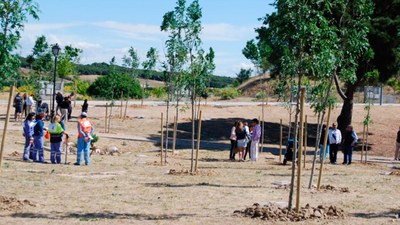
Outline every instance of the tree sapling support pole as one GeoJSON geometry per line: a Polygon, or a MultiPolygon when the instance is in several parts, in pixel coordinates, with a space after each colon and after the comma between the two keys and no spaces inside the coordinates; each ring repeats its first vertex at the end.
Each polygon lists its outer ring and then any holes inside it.
{"type": "Polygon", "coordinates": [[[164,138],[163,123],[163,113],[161,113],[161,133],[160,150],[161,162],[160,160],[161,164],[162,166],[163,164],[163,151],[164,147],[163,144],[164,138]]]}
{"type": "MultiPolygon", "coordinates": [[[[301,88],[300,95],[300,123],[299,134],[299,138],[298,161],[297,179],[296,192],[296,213],[298,213],[300,208],[300,199],[301,181],[301,169],[302,171],[301,162],[302,156],[303,142],[304,120],[303,122],[304,108],[304,102],[305,88],[301,88]]],[[[297,158],[293,158],[294,161],[297,158]]]]}
{"type": "Polygon", "coordinates": [[[6,141],[6,137],[8,125],[10,117],[10,113],[12,104],[14,89],[16,87],[12,86],[11,85],[10,91],[8,103],[7,110],[4,127],[3,132],[1,145],[0,152],[0,172],[1,170],[3,157],[4,147],[6,141]]]}
{"type": "Polygon", "coordinates": [[[197,172],[198,164],[199,151],[201,138],[201,131],[202,115],[202,111],[199,112],[198,125],[197,142],[196,154],[195,167],[195,172],[197,172]]]}
{"type": "Polygon", "coordinates": [[[107,129],[108,125],[107,127],[108,117],[108,103],[106,103],[105,119],[105,131],[103,132],[107,133],[107,129]]]}
{"type": "Polygon", "coordinates": [[[306,168],[306,160],[307,150],[308,134],[308,126],[307,115],[305,115],[304,130],[304,149],[303,154],[304,152],[303,157],[304,157],[303,162],[303,168],[306,168]]]}
{"type": "Polygon", "coordinates": [[[174,120],[173,133],[172,148],[172,154],[173,156],[175,151],[176,145],[176,136],[177,122],[177,118],[178,117],[174,116],[174,120]]]}
{"type": "Polygon", "coordinates": [[[113,103],[109,105],[112,107],[110,107],[110,111],[108,123],[108,132],[107,133],[111,132],[110,131],[111,123],[112,115],[113,103]]]}
{"type": "Polygon", "coordinates": [[[124,114],[123,121],[126,119],[127,115],[127,109],[128,103],[128,99],[126,99],[125,106],[124,114]]]}
{"type": "Polygon", "coordinates": [[[364,123],[363,129],[362,144],[361,153],[361,157],[360,162],[363,163],[363,159],[365,144],[365,129],[366,131],[365,127],[366,127],[364,123]]]}
{"type": "Polygon", "coordinates": [[[281,164],[282,160],[282,150],[283,134],[282,119],[280,119],[280,142],[279,157],[279,161],[281,164]]]}
{"type": "Polygon", "coordinates": [[[321,160],[320,168],[319,173],[317,186],[317,190],[319,190],[322,177],[323,166],[326,152],[327,142],[329,131],[330,116],[331,112],[331,108],[329,105],[328,110],[327,121],[325,131],[324,141],[321,160]]]}

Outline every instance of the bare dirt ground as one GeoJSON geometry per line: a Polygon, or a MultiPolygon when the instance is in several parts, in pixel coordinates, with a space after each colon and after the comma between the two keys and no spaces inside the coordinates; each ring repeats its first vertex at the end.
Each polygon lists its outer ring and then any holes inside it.
{"type": "MultiPolygon", "coordinates": [[[[104,108],[92,103],[88,114],[94,121],[96,132],[100,135],[99,148],[103,150],[115,145],[120,151],[121,155],[92,155],[90,166],[57,165],[29,163],[22,162],[22,146],[14,143],[22,140],[20,123],[11,122],[7,134],[7,139],[2,170],[0,174],[0,224],[46,224],[55,221],[59,224],[236,224],[291,224],[290,222],[271,222],[239,216],[232,212],[242,210],[256,203],[263,205],[272,202],[285,203],[288,199],[288,189],[273,184],[290,182],[290,166],[283,166],[278,163],[278,156],[267,152],[262,153],[258,162],[228,162],[228,151],[220,147],[214,149],[209,147],[200,150],[199,175],[190,175],[184,172],[190,168],[190,149],[181,146],[174,156],[168,153],[168,165],[159,166],[159,147],[156,143],[160,134],[160,113],[165,111],[165,107],[157,106],[133,106],[128,108],[128,117],[124,120],[116,118],[121,110],[114,107],[111,134],[104,134],[104,108]],[[104,138],[108,135],[120,137],[144,137],[153,142],[104,138]],[[171,169],[182,173],[170,173],[171,169]]],[[[326,164],[322,184],[330,188],[319,190],[307,189],[311,166],[311,157],[308,155],[306,168],[302,174],[302,183],[301,206],[308,204],[314,207],[321,205],[328,206],[332,205],[343,209],[346,215],[345,219],[333,220],[316,219],[292,224],[399,224],[395,216],[400,210],[399,196],[400,182],[399,170],[388,166],[400,167],[397,162],[361,164],[357,161],[350,166],[326,164]],[[393,175],[383,175],[393,171],[393,175]]],[[[209,142],[222,147],[227,145],[227,136],[234,118],[245,118],[250,119],[260,116],[261,106],[225,107],[203,106],[204,129],[202,135],[209,142]]],[[[370,128],[372,148],[369,154],[392,157],[395,137],[399,124],[399,106],[372,107],[372,118],[374,122],[370,128]]],[[[277,149],[275,142],[279,118],[288,123],[288,114],[284,107],[268,106],[266,112],[267,127],[266,132],[267,149],[277,149]]],[[[190,111],[181,112],[179,138],[188,138],[190,111]]],[[[362,131],[362,121],[365,114],[362,106],[356,106],[354,112],[354,126],[358,132],[362,131]]],[[[76,117],[67,126],[67,131],[73,136],[72,141],[76,141],[76,117]]],[[[307,113],[309,122],[315,123],[316,118],[309,109],[307,113]]],[[[336,118],[341,110],[335,109],[333,118],[336,118]]],[[[79,116],[79,109],[75,107],[74,116],[79,116]]],[[[5,106],[0,106],[1,114],[5,114],[5,106]]],[[[76,156],[72,154],[68,159],[73,162],[76,156]]],[[[4,124],[4,119],[0,119],[0,129],[4,124]]],[[[174,118],[171,112],[170,121],[174,118]]],[[[50,158],[47,151],[46,158],[50,158]]]]}

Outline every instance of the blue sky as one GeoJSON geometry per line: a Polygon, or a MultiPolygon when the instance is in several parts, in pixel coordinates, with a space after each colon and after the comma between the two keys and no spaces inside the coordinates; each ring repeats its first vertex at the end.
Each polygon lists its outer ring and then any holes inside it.
{"type": "MultiPolygon", "coordinates": [[[[130,46],[134,47],[138,51],[140,58],[144,60],[145,54],[150,47],[157,47],[162,61],[164,52],[164,44],[167,39],[167,34],[160,31],[160,25],[164,14],[175,7],[175,0],[117,0],[113,1],[107,0],[36,0],[40,8],[40,20],[36,21],[30,19],[26,25],[20,45],[19,53],[23,55],[29,54],[37,37],[44,34],[50,43],[59,43],[61,47],[71,44],[76,47],[83,49],[81,63],[104,62],[109,62],[114,55],[120,64],[121,59],[127,52],[130,46]]],[[[200,0],[203,14],[202,22],[203,28],[202,37],[204,50],[213,47],[216,53],[216,75],[233,76],[242,68],[252,67],[251,63],[243,57],[241,51],[247,41],[255,37],[254,28],[260,26],[261,22],[257,19],[273,11],[271,4],[274,0],[200,0]]]]}

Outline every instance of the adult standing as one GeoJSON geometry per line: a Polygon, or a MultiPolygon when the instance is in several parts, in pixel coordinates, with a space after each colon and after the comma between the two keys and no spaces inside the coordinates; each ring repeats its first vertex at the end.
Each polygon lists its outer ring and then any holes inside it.
{"type": "Polygon", "coordinates": [[[394,160],[400,160],[400,126],[399,129],[397,133],[397,136],[395,150],[395,156],[394,160]]]}
{"type": "Polygon", "coordinates": [[[239,121],[236,127],[235,131],[237,139],[237,150],[239,157],[239,161],[244,161],[243,158],[244,152],[246,148],[247,144],[247,135],[243,122],[239,121]]]}
{"type": "Polygon", "coordinates": [[[237,142],[236,132],[235,132],[237,124],[238,124],[238,121],[235,121],[235,122],[232,128],[231,127],[230,139],[231,145],[230,150],[230,154],[229,159],[231,160],[235,160],[235,154],[234,149],[236,148],[237,142]]]}
{"type": "Polygon", "coordinates": [[[61,109],[61,105],[63,101],[63,96],[61,92],[58,92],[55,97],[55,98],[57,104],[55,112],[55,114],[58,114],[58,111],[62,111],[59,109],[61,109]]]}
{"type": "Polygon", "coordinates": [[[250,158],[252,161],[256,161],[258,158],[258,145],[260,140],[261,134],[261,126],[259,125],[259,121],[258,119],[254,119],[252,120],[254,129],[251,138],[250,156],[250,158]]]}
{"type": "Polygon", "coordinates": [[[27,101],[27,97],[28,97],[26,93],[24,93],[23,96],[23,109],[22,107],[24,117],[28,116],[29,112],[27,112],[26,101],[27,101]]]}
{"type": "Polygon", "coordinates": [[[60,106],[61,110],[61,120],[64,121],[68,122],[68,112],[69,104],[68,97],[64,97],[64,98],[60,106]]]}
{"type": "Polygon", "coordinates": [[[82,111],[80,112],[86,112],[87,114],[88,110],[88,106],[87,99],[85,99],[83,104],[82,107],[82,111]]]}
{"type": "Polygon", "coordinates": [[[51,149],[50,159],[52,164],[59,164],[61,163],[62,143],[62,138],[64,133],[64,129],[62,125],[60,123],[60,115],[59,117],[58,115],[53,118],[51,123],[49,126],[51,149]]]}
{"type": "Polygon", "coordinates": [[[349,125],[348,127],[347,125],[346,131],[344,137],[343,145],[344,149],[344,159],[343,164],[345,164],[350,165],[352,161],[352,155],[353,149],[358,139],[356,132],[353,130],[353,126],[349,125]]]}
{"type": "Polygon", "coordinates": [[[72,116],[72,99],[74,98],[74,94],[72,92],[70,96],[68,96],[68,120],[70,120],[72,116]]]}
{"type": "MultiPolygon", "coordinates": [[[[249,156],[250,159],[250,153],[251,141],[252,143],[251,138],[254,128],[252,123],[249,127],[248,125],[248,132],[247,137],[248,141],[246,149],[244,156],[244,160],[246,160],[247,153],[249,156]]],[[[245,124],[245,129],[246,127],[247,121],[245,124]]]]}
{"type": "Polygon", "coordinates": [[[82,158],[82,154],[83,152],[85,163],[85,165],[89,165],[90,161],[90,143],[92,139],[92,135],[94,130],[92,122],[87,118],[87,113],[83,112],[81,115],[77,125],[78,131],[77,156],[77,160],[75,164],[73,165],[81,165],[82,158]]]}
{"type": "Polygon", "coordinates": [[[337,124],[335,123],[332,124],[332,129],[330,129],[329,135],[330,153],[330,163],[333,164],[337,164],[337,156],[338,148],[342,140],[342,136],[340,131],[341,130],[337,129],[337,124]]]}
{"type": "Polygon", "coordinates": [[[18,92],[15,97],[13,101],[13,105],[15,109],[14,117],[15,121],[19,121],[21,118],[23,104],[23,100],[19,92],[18,92]]]}
{"type": "Polygon", "coordinates": [[[26,118],[24,122],[23,130],[25,139],[25,144],[24,148],[23,159],[24,161],[28,161],[29,159],[33,160],[35,159],[34,154],[33,144],[34,138],[34,127],[36,123],[35,122],[35,113],[31,112],[26,117],[26,118]]]}
{"type": "Polygon", "coordinates": [[[44,158],[44,138],[45,132],[47,129],[44,125],[44,113],[39,113],[41,114],[36,115],[36,117],[34,129],[34,145],[33,160],[36,162],[42,163],[46,163],[45,159],[44,158]]]}
{"type": "Polygon", "coordinates": [[[33,111],[33,107],[35,102],[33,98],[33,94],[30,95],[29,94],[26,100],[26,109],[27,113],[29,113],[33,111]]]}

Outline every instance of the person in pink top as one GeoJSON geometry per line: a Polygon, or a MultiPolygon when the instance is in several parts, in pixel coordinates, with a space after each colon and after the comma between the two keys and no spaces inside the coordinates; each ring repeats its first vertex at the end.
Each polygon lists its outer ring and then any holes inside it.
{"type": "Polygon", "coordinates": [[[251,138],[250,155],[250,160],[252,161],[256,161],[258,157],[258,145],[260,140],[261,134],[261,127],[259,124],[259,120],[257,119],[253,119],[253,132],[251,138]]]}
{"type": "Polygon", "coordinates": [[[236,129],[236,128],[238,121],[235,121],[235,122],[232,128],[231,127],[230,139],[231,143],[230,152],[230,157],[229,155],[230,160],[235,160],[235,154],[234,149],[236,148],[237,144],[236,129]]]}

